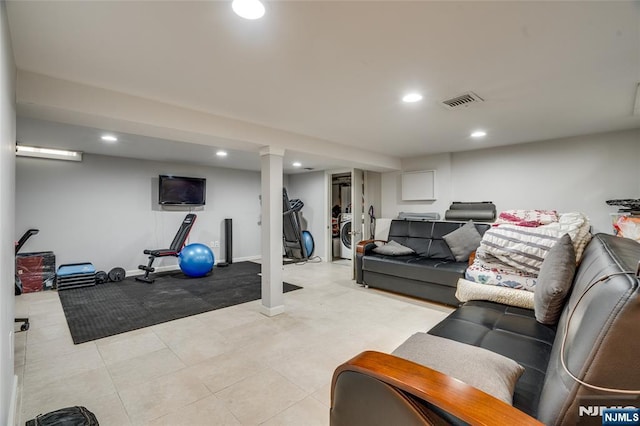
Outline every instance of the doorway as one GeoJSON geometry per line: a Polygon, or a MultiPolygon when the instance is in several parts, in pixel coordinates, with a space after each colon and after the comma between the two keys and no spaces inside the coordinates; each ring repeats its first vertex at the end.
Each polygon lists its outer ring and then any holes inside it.
{"type": "Polygon", "coordinates": [[[326,236],[333,243],[326,246],[326,258],[332,261],[349,262],[355,278],[355,260],[357,243],[364,239],[373,238],[375,227],[375,220],[374,211],[379,211],[381,202],[381,173],[353,168],[349,170],[337,170],[325,172],[326,192],[327,232],[326,236]]]}
{"type": "Polygon", "coordinates": [[[353,250],[352,237],[352,177],[350,172],[340,173],[332,174],[331,179],[331,210],[332,250],[331,257],[333,261],[344,259],[351,259],[353,250]]]}

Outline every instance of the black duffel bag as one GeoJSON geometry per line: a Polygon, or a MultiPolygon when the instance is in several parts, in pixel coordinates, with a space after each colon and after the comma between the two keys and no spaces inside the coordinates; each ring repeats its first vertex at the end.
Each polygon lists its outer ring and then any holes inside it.
{"type": "Polygon", "coordinates": [[[36,418],[26,422],[26,426],[99,426],[96,416],[86,408],[82,406],[75,406],[73,407],[67,407],[44,414],[40,414],[36,418]]]}

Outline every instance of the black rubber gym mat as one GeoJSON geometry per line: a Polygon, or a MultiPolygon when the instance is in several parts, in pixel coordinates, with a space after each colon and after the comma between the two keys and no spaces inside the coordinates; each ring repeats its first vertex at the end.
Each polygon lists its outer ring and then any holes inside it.
{"type": "MultiPolygon", "coordinates": [[[[132,276],[120,282],[110,282],[93,286],[67,290],[58,292],[74,343],[77,344],[193,315],[260,299],[261,291],[260,265],[252,262],[238,262],[223,268],[215,267],[207,276],[200,278],[192,278],[185,275],[180,271],[174,271],[155,274],[155,282],[151,284],[136,281],[132,276]]],[[[301,287],[287,283],[283,283],[284,293],[302,288],[301,287]]]]}

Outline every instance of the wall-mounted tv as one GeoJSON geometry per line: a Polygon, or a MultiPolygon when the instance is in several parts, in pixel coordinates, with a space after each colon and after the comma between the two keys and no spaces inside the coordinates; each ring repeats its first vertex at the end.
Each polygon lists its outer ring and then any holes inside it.
{"type": "Polygon", "coordinates": [[[206,179],[202,178],[186,177],[166,175],[159,175],[159,204],[164,205],[205,205],[206,195],[206,179]]]}

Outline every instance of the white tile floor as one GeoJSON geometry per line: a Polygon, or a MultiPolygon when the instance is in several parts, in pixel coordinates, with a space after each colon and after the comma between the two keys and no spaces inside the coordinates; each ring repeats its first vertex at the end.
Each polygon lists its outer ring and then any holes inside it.
{"type": "Polygon", "coordinates": [[[38,414],[73,405],[84,405],[95,413],[101,425],[329,425],[330,385],[333,371],[341,363],[365,349],[391,351],[414,332],[427,330],[451,312],[448,308],[361,287],[351,280],[350,265],[344,262],[285,265],[284,280],[305,288],[285,294],[286,313],[270,318],[259,313],[260,300],[78,345],[73,345],[56,291],[33,293],[16,297],[16,316],[29,316],[31,323],[30,331],[15,334],[15,371],[19,378],[19,425],[38,414]]]}

